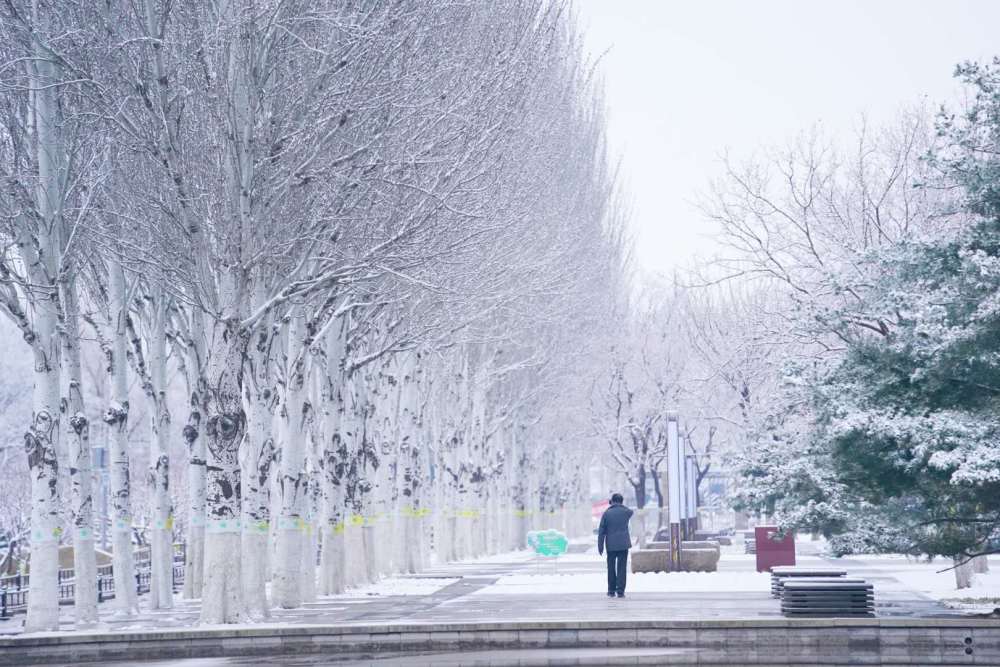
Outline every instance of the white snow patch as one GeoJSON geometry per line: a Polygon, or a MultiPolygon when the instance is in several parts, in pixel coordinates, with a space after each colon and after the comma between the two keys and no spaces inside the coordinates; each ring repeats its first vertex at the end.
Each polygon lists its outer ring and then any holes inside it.
{"type": "Polygon", "coordinates": [[[460,578],[412,578],[399,577],[384,579],[376,583],[357,588],[351,589],[341,594],[330,596],[321,596],[324,599],[360,598],[382,596],[415,596],[430,595],[443,588],[457,582],[460,578]]]}
{"type": "Polygon", "coordinates": [[[595,552],[564,554],[557,557],[538,557],[539,561],[545,563],[554,563],[558,564],[571,563],[602,563],[606,560],[604,556],[599,556],[595,552]]]}
{"type": "Polygon", "coordinates": [[[537,556],[533,551],[525,550],[519,550],[494,555],[484,556],[456,561],[451,562],[450,564],[495,564],[520,563],[530,561],[537,556]]]}

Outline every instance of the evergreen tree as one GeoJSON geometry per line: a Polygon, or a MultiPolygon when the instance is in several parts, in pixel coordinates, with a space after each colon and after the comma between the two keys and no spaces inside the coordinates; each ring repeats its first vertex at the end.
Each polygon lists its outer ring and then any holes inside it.
{"type": "Polygon", "coordinates": [[[916,187],[945,189],[956,194],[951,209],[938,212],[950,219],[933,234],[874,249],[864,257],[860,273],[876,277],[862,292],[852,287],[854,298],[813,317],[816,326],[834,332],[847,349],[832,359],[793,370],[783,412],[768,419],[738,466],[745,480],[739,499],[745,506],[772,511],[782,524],[836,535],[833,548],[839,552],[874,550],[961,557],[1000,551],[1000,425],[996,417],[1000,402],[1000,59],[989,65],[964,64],[955,73],[975,94],[962,115],[939,114],[939,146],[927,157],[940,178],[916,187]],[[857,322],[878,323],[860,328],[857,322]]]}

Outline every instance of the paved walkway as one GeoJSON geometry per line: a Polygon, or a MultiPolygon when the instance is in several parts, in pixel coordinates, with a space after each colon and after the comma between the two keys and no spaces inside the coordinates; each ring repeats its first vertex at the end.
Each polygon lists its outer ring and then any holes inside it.
{"type": "MultiPolygon", "coordinates": [[[[590,544],[572,544],[571,553],[558,562],[540,562],[523,553],[435,567],[419,575],[387,580],[379,585],[321,599],[296,610],[274,610],[270,624],[345,624],[557,620],[669,620],[781,618],[778,601],[770,597],[767,575],[755,573],[753,557],[743,555],[738,547],[725,548],[718,574],[660,574],[630,575],[628,596],[624,600],[607,598],[603,591],[604,563],[590,544]]],[[[800,551],[799,565],[833,563],[875,583],[877,615],[885,617],[939,617],[959,614],[906,587],[892,576],[892,562],[885,559],[836,561],[809,554],[808,542],[800,551]]],[[[178,598],[174,610],[143,610],[139,618],[119,619],[112,615],[110,605],[102,605],[102,627],[109,631],[194,626],[197,621],[200,603],[178,598]]],[[[0,623],[0,633],[19,632],[23,616],[0,623]]],[[[62,608],[66,630],[72,630],[72,607],[62,608]]]]}

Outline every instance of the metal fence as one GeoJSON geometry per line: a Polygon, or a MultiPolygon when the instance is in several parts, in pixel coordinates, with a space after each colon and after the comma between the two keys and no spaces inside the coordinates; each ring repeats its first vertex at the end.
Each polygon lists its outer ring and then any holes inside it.
{"type": "MultiPolygon", "coordinates": [[[[26,612],[30,587],[30,574],[25,574],[0,577],[0,619],[11,618],[16,614],[26,612]]],[[[149,592],[151,575],[150,551],[148,547],[137,550],[134,555],[136,568],[135,581],[137,594],[142,595],[149,592]]],[[[76,581],[74,568],[63,568],[58,571],[58,600],[60,605],[74,605],[76,581]]],[[[113,565],[109,564],[97,568],[97,599],[99,603],[115,598],[115,585],[113,565]]],[[[175,544],[172,568],[172,588],[175,593],[183,586],[185,571],[185,544],[175,544]]]]}

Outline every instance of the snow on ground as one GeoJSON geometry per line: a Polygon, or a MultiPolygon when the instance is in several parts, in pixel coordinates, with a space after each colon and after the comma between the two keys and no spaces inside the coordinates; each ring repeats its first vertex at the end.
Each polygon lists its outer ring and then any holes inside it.
{"type": "Polygon", "coordinates": [[[465,564],[497,564],[520,563],[532,560],[535,556],[534,552],[527,550],[518,550],[491,555],[487,555],[463,559],[463,560],[442,562],[438,557],[437,553],[433,551],[430,552],[428,564],[431,568],[465,564]]]}
{"type": "Polygon", "coordinates": [[[494,555],[490,555],[456,561],[449,564],[482,564],[493,563],[497,564],[516,563],[520,563],[532,560],[535,556],[535,552],[528,550],[518,550],[494,555]]]}
{"type": "Polygon", "coordinates": [[[956,590],[955,576],[953,571],[939,571],[951,566],[945,561],[931,563],[922,563],[923,567],[902,569],[893,575],[905,587],[941,601],[947,606],[973,613],[989,613],[1000,606],[1000,563],[991,563],[992,572],[973,575],[972,588],[956,590]]]}
{"type": "MultiPolygon", "coordinates": [[[[628,573],[626,592],[631,593],[712,592],[770,592],[770,575],[766,573],[746,572],[680,573],[628,573]]],[[[603,572],[578,572],[554,573],[547,568],[544,573],[520,573],[503,576],[493,585],[474,591],[471,595],[553,595],[604,591],[607,586],[607,575],[603,572]]]]}
{"type": "Polygon", "coordinates": [[[989,559],[991,572],[973,575],[972,588],[957,590],[951,559],[938,558],[932,561],[903,555],[878,554],[845,556],[842,560],[847,564],[856,563],[883,573],[896,579],[902,588],[914,591],[941,602],[949,607],[972,613],[989,613],[1000,606],[1000,558],[994,557],[989,559]]]}
{"type": "Polygon", "coordinates": [[[460,578],[423,578],[389,577],[372,584],[348,590],[344,593],[330,596],[320,596],[324,599],[345,599],[390,596],[417,596],[430,595],[445,587],[457,582],[460,578]]]}
{"type": "Polygon", "coordinates": [[[604,563],[604,556],[598,556],[594,550],[586,553],[569,553],[561,555],[554,559],[552,557],[538,556],[537,561],[541,563],[555,563],[557,566],[563,564],[569,564],[590,563],[599,562],[604,563]]]}
{"type": "Polygon", "coordinates": [[[851,554],[838,557],[846,562],[855,561],[891,561],[894,563],[901,562],[918,565],[928,563],[927,559],[919,557],[902,554],[883,554],[851,554]]]}

